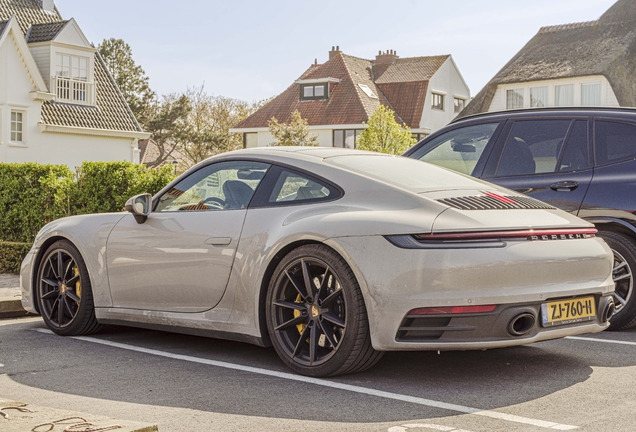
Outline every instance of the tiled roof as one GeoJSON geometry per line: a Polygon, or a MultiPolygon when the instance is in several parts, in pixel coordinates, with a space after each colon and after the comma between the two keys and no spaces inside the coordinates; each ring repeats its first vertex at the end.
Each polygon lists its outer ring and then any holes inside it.
{"type": "Polygon", "coordinates": [[[30,28],[27,33],[27,42],[29,43],[44,42],[53,40],[69,21],[57,21],[57,22],[37,24],[33,24],[30,28]]]}
{"type": "Polygon", "coordinates": [[[107,71],[106,67],[99,53],[95,53],[95,68],[96,106],[86,106],[52,102],[42,103],[42,121],[48,125],[78,127],[122,131],[142,131],[117,87],[113,79],[107,71]]]}
{"type": "Polygon", "coordinates": [[[434,56],[407,58],[400,58],[386,67],[386,65],[380,65],[373,67],[376,72],[375,82],[379,84],[386,83],[411,82],[418,81],[428,81],[451,55],[441,55],[439,56],[434,56]]]}
{"type": "Polygon", "coordinates": [[[636,0],[619,0],[597,21],[546,27],[542,28],[497,74],[475,97],[457,117],[488,111],[498,85],[502,84],[593,75],[603,75],[608,79],[621,106],[636,106],[636,87],[634,83],[632,70],[636,70],[636,0]]]}
{"type": "Polygon", "coordinates": [[[0,34],[1,36],[5,28],[9,21],[8,20],[6,21],[1,21],[0,24],[0,34]]]}
{"type": "Polygon", "coordinates": [[[0,20],[8,20],[14,14],[23,33],[26,34],[31,25],[35,24],[48,23],[62,21],[62,17],[56,7],[53,12],[43,10],[41,0],[0,0],[0,20]]]}
{"type": "Polygon", "coordinates": [[[257,128],[266,127],[269,120],[274,117],[283,122],[290,122],[293,111],[298,110],[310,125],[360,124],[366,121],[380,105],[387,105],[396,112],[397,120],[417,129],[421,118],[429,79],[450,56],[439,56],[398,59],[392,63],[376,64],[369,60],[343,54],[339,51],[331,51],[329,60],[325,63],[312,65],[299,79],[337,78],[341,82],[329,84],[331,90],[328,99],[316,101],[300,101],[300,85],[295,83],[263,107],[237,125],[236,128],[257,128]],[[366,85],[377,97],[369,97],[360,85],[366,85]]]}
{"type": "MultiPolygon", "coordinates": [[[[132,132],[137,132],[141,129],[107,69],[100,55],[95,53],[95,76],[96,106],[88,106],[59,103],[53,101],[42,103],[41,120],[44,124],[55,126],[64,126],[132,132]]],[[[63,20],[57,9],[51,12],[43,9],[41,0],[0,0],[0,19],[7,20],[14,15],[23,33],[29,37],[28,43],[48,41],[55,37],[68,21],[63,20]]]]}

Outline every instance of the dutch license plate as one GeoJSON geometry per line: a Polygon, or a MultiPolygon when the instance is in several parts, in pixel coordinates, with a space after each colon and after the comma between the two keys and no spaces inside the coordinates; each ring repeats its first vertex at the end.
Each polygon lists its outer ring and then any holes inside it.
{"type": "Polygon", "coordinates": [[[551,302],[542,303],[542,318],[543,326],[552,326],[592,320],[596,317],[596,311],[595,298],[591,296],[551,302]]]}

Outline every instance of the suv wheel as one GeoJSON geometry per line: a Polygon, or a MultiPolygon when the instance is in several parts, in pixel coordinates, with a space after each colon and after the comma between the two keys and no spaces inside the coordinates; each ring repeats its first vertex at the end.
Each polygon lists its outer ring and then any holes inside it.
{"type": "Polygon", "coordinates": [[[610,330],[626,329],[636,325],[636,295],[634,292],[634,271],[636,271],[636,247],[632,239],[624,235],[612,232],[599,232],[599,236],[604,239],[612,250],[614,257],[613,277],[615,284],[615,288],[614,299],[616,307],[616,311],[614,315],[611,319],[610,330]]]}

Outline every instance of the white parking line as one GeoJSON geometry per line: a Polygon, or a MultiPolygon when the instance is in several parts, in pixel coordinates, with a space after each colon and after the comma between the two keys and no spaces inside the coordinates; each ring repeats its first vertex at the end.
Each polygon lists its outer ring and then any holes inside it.
{"type": "Polygon", "coordinates": [[[604,343],[620,344],[625,345],[629,345],[636,346],[636,342],[623,341],[592,338],[571,336],[564,338],[566,339],[575,340],[590,341],[604,343]]]}
{"type": "Polygon", "coordinates": [[[450,432],[473,432],[468,430],[460,429],[455,429],[454,427],[450,427],[441,425],[429,424],[406,424],[399,426],[395,426],[388,429],[388,432],[406,432],[410,429],[415,428],[422,428],[435,430],[439,431],[450,432]]]}
{"type": "MultiPolygon", "coordinates": [[[[253,367],[185,355],[177,354],[99,339],[91,337],[80,336],[70,338],[74,339],[123,349],[168,358],[247,372],[306,383],[389,399],[469,414],[482,416],[502,420],[558,430],[568,430],[577,429],[578,426],[567,425],[546,421],[528,418],[489,410],[484,410],[422,398],[388,392],[352,385],[288,373],[253,367]]],[[[53,334],[49,329],[36,329],[37,332],[53,334]]]]}

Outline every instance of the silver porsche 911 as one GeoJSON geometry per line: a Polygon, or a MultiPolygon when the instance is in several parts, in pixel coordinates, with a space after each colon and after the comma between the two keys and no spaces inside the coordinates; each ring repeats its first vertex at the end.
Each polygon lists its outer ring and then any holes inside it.
{"type": "Polygon", "coordinates": [[[274,347],[284,363],[297,372],[312,376],[331,376],[364,370],[375,364],[386,350],[469,350],[512,346],[606,329],[613,310],[612,253],[591,224],[541,202],[481,181],[415,160],[353,150],[300,147],[239,150],[213,157],[193,167],[153,197],[147,194],[130,198],[123,213],[76,216],[53,221],[40,231],[21,268],[23,304],[28,311],[41,314],[47,326],[59,335],[78,335],[96,332],[102,324],[119,324],[231,339],[274,347]]]}

